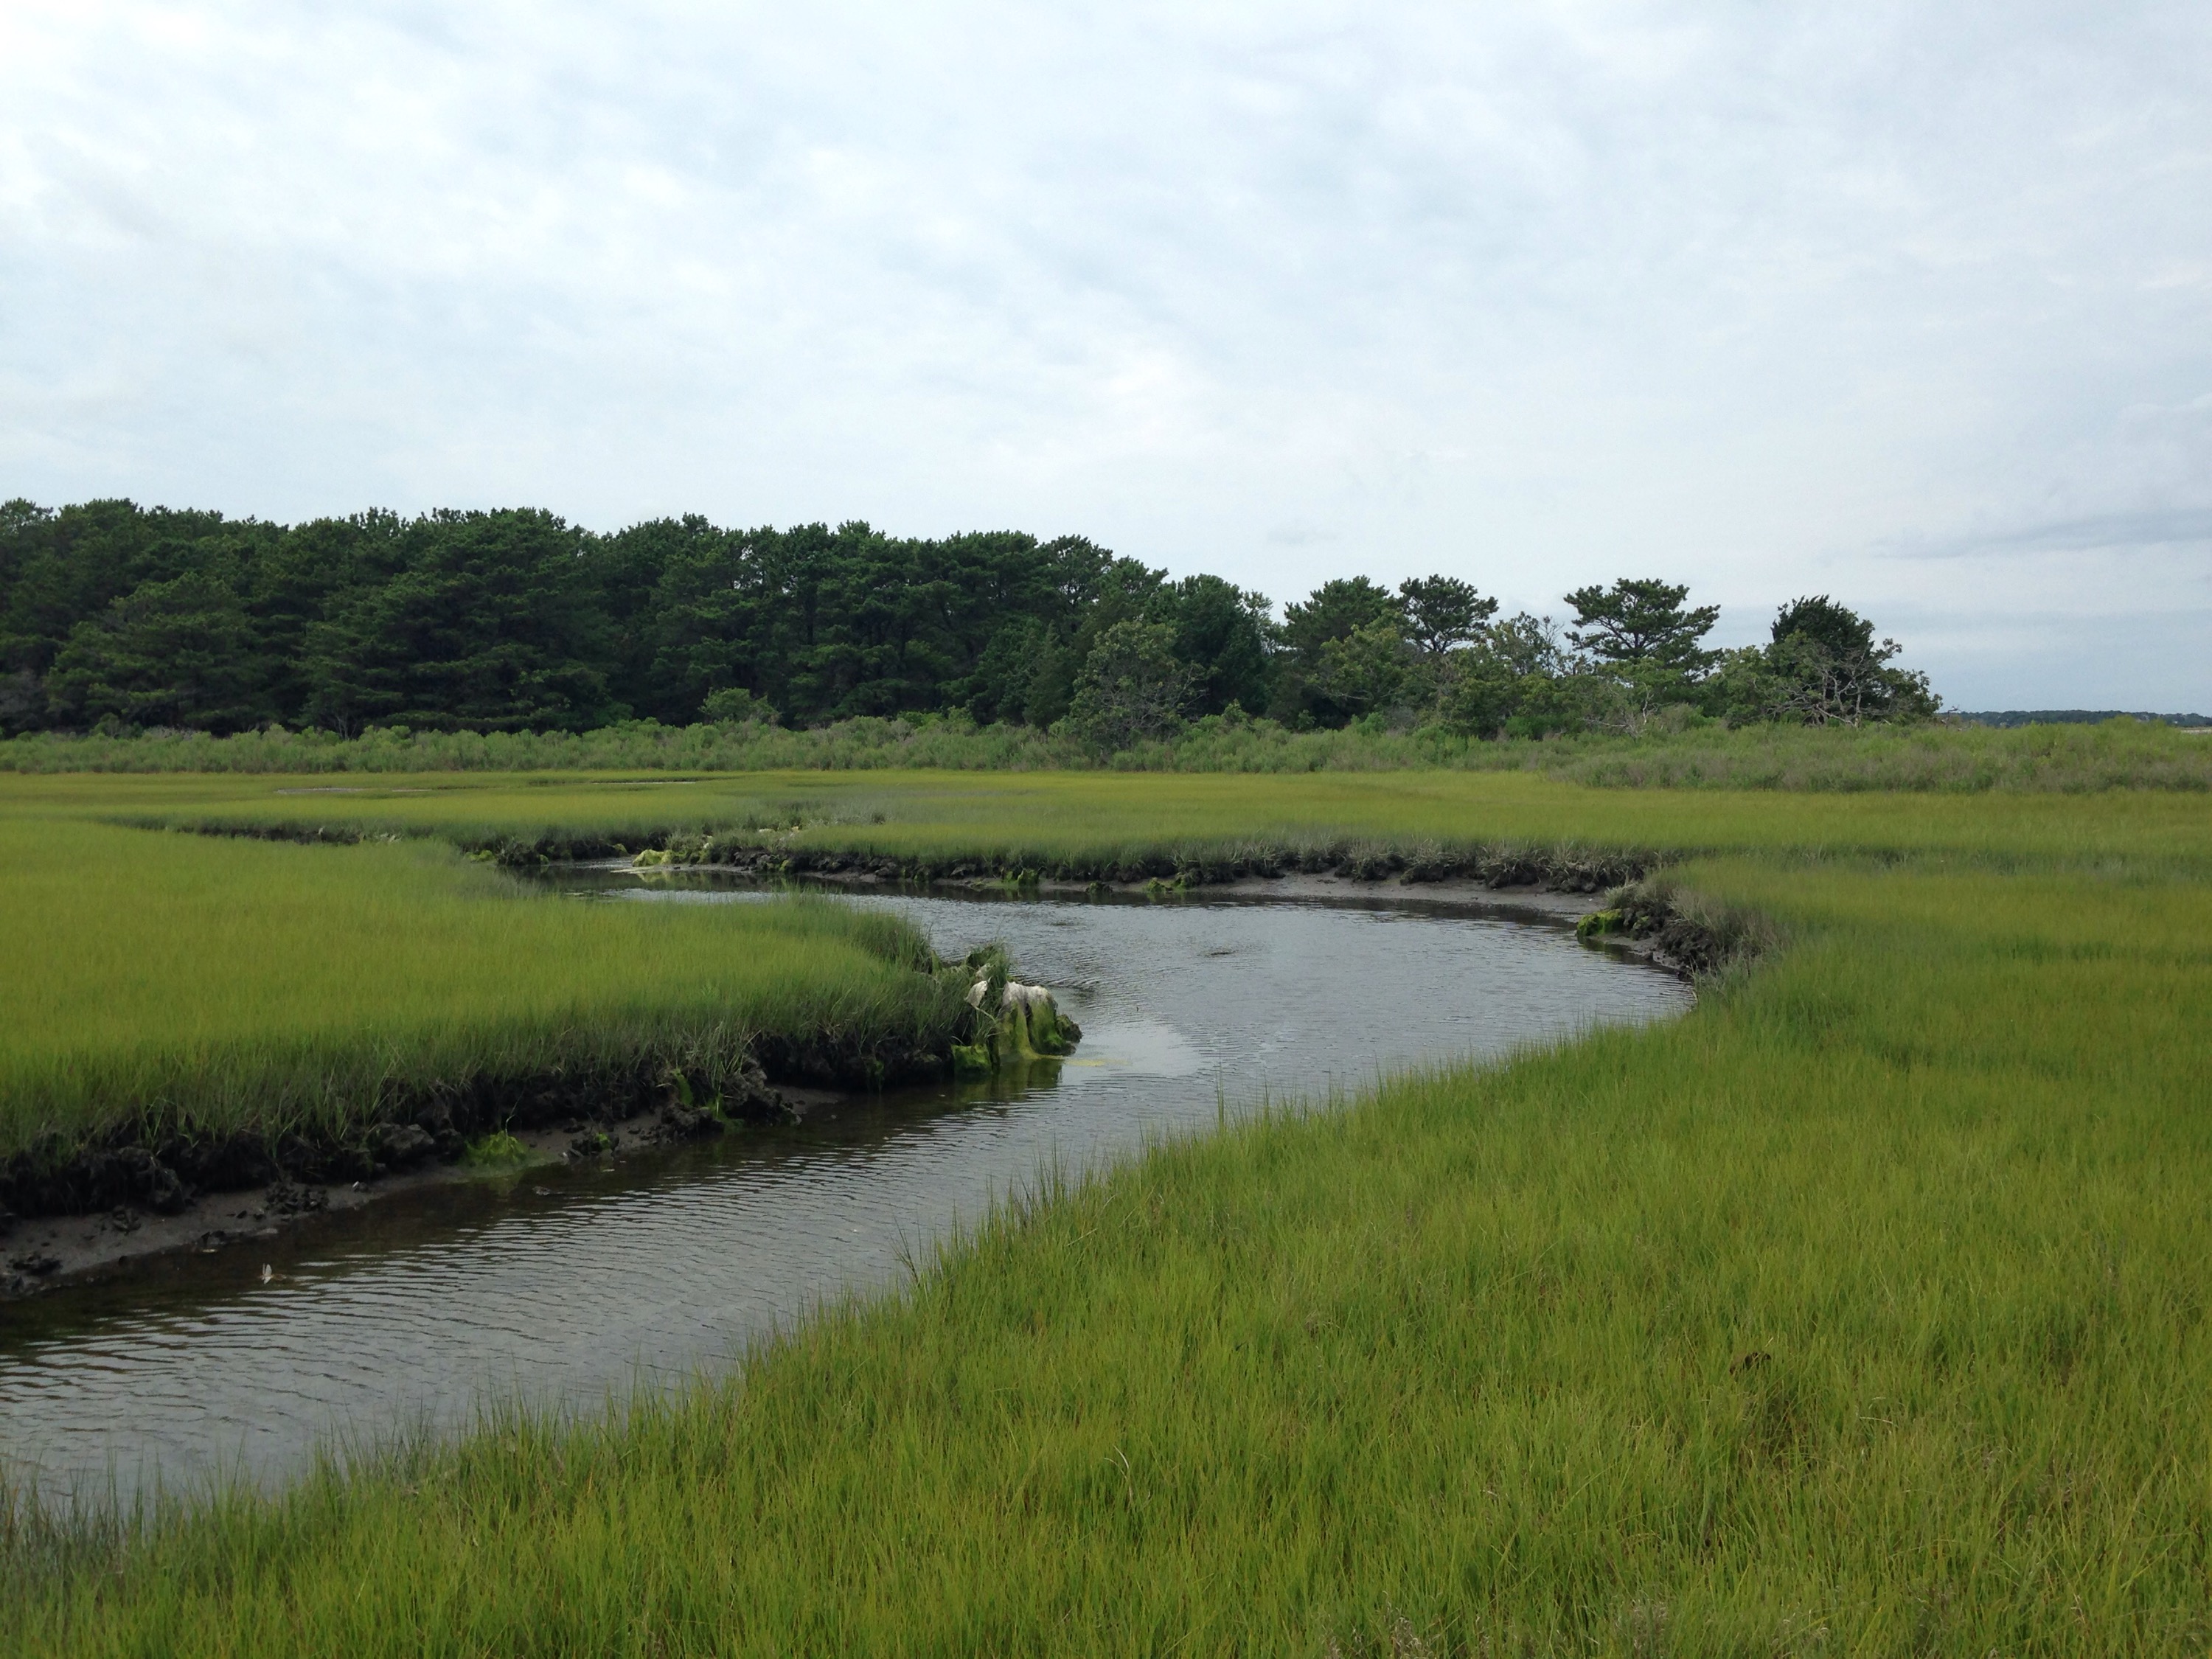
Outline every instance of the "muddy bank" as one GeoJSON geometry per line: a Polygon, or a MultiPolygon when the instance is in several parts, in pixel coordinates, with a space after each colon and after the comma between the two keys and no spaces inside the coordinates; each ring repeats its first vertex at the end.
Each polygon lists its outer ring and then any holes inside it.
{"type": "MultiPolygon", "coordinates": [[[[1491,890],[1528,888],[1556,892],[1596,894],[1639,878],[1657,865],[1656,856],[1638,853],[1516,848],[1396,848],[1348,843],[1305,847],[1259,845],[1221,854],[1165,852],[1031,861],[1019,854],[996,857],[920,855],[903,857],[781,845],[750,832],[665,836],[639,861],[678,867],[719,868],[768,876],[866,876],[879,879],[926,882],[976,880],[1110,886],[1160,885],[1186,890],[1304,875],[1406,884],[1466,882],[1491,890]]],[[[542,856],[537,850],[509,843],[494,851],[502,863],[526,864],[542,856]]],[[[590,857],[620,856],[624,849],[611,847],[590,857]]]]}
{"type": "Polygon", "coordinates": [[[1747,964],[1779,942],[1772,928],[1763,918],[1694,902],[1658,882],[1627,884],[1607,895],[1602,906],[1581,918],[1577,936],[1635,953],[1694,985],[1747,964]]]}
{"type": "MultiPolygon", "coordinates": [[[[785,832],[737,830],[711,832],[670,829],[625,831],[626,838],[567,831],[459,842],[462,851],[513,869],[651,855],[671,866],[717,867],[768,876],[840,876],[921,883],[977,879],[1126,886],[1158,883],[1185,889],[1302,875],[1407,884],[1468,882],[1492,890],[1522,888],[1593,896],[1639,879],[1660,866],[1662,857],[1654,852],[1511,845],[1401,846],[1354,841],[1307,844],[1255,842],[1221,851],[1170,849],[1058,858],[1026,854],[887,854],[881,852],[794,846],[785,832]]],[[[386,829],[201,819],[179,827],[206,834],[317,844],[401,839],[401,833],[386,829]]]]}
{"type": "Polygon", "coordinates": [[[952,1071],[950,1038],[942,1053],[898,1039],[839,1039],[819,1034],[809,1037],[756,1036],[679,1057],[641,1054],[625,1066],[559,1070],[519,1077],[483,1076],[397,1089],[377,1110],[344,1126],[301,1126],[278,1132],[210,1135],[130,1121],[87,1142],[51,1138],[0,1163],[0,1300],[28,1294],[76,1272],[171,1249],[211,1249],[270,1235],[289,1222],[460,1164],[471,1143],[494,1133],[517,1136],[533,1156],[592,1157],[715,1136],[747,1123],[795,1122],[810,1097],[942,1079],[952,1071]]]}
{"type": "MultiPolygon", "coordinates": [[[[699,1112],[665,1101],[620,1116],[620,1105],[533,1127],[510,1127],[511,1155],[496,1164],[477,1164],[459,1156],[406,1161],[351,1180],[303,1181],[280,1175],[266,1182],[222,1190],[189,1191],[169,1208],[156,1211],[125,1201],[101,1212],[13,1216],[0,1239],[0,1303],[97,1276],[150,1257],[187,1251],[206,1254],[246,1249],[318,1218],[359,1210],[380,1199],[446,1182],[527,1178],[532,1170],[587,1161],[609,1161],[705,1139],[734,1129],[742,1120],[699,1112]]],[[[797,1121],[817,1106],[850,1097],[848,1091],[787,1085],[760,1105],[755,1121],[797,1121]]]]}
{"type": "MultiPolygon", "coordinates": [[[[1658,967],[1693,986],[1749,961],[1775,942],[1754,918],[1685,909],[1680,896],[1647,878],[1603,889],[1583,884],[1592,872],[1579,865],[1559,870],[1559,885],[1519,884],[1471,874],[1431,877],[1400,874],[1396,884],[1422,884],[1424,899],[1448,904],[1456,901],[1490,914],[1515,913],[1576,922],[1577,937],[1658,967]]],[[[1384,877],[1329,872],[1231,876],[1201,883],[1073,881],[1040,877],[1032,883],[981,873],[930,884],[975,891],[1005,891],[1032,886],[1041,895],[1104,894],[1169,898],[1198,892],[1346,902],[1373,890],[1384,877]]],[[[661,869],[672,873],[723,873],[766,881],[787,878],[789,871],[676,862],[636,867],[622,860],[600,867],[629,869],[647,878],[661,869]]],[[[849,889],[889,884],[893,879],[871,869],[804,872],[799,880],[849,889]]]]}

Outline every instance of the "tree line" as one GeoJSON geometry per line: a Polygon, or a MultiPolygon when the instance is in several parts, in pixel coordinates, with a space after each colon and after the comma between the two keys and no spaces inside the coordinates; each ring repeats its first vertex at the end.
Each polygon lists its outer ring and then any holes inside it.
{"type": "Polygon", "coordinates": [[[1512,615],[1464,580],[1438,574],[1386,587],[1361,575],[1330,580],[1276,615],[1269,599],[1208,574],[1176,579],[1075,535],[1045,540],[1014,531],[897,538],[861,522],[727,530],[691,515],[597,535],[538,509],[360,514],[292,526],[100,500],[51,510],[19,499],[0,507],[0,732],[252,729],[584,731],[631,719],[672,725],[753,720],[811,726],[856,717],[939,713],[1062,731],[1110,750],[1206,716],[1273,719],[1289,727],[1442,728],[1480,737],[1634,727],[1675,710],[1742,720],[1856,723],[1926,716],[1938,706],[1923,676],[1895,666],[1899,648],[1850,609],[1821,595],[1782,606],[1765,645],[1724,653],[1707,647],[1718,608],[1690,605],[1685,585],[1632,577],[1565,594],[1566,619],[1512,615]]]}

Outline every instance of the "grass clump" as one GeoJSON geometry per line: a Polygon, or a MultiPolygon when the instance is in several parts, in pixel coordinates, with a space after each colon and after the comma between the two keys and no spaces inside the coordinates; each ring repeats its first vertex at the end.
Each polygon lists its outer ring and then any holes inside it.
{"type": "Polygon", "coordinates": [[[470,1168],[489,1170],[502,1170],[514,1169],[529,1162],[532,1155],[528,1147],[518,1137],[506,1131],[495,1131],[470,1143],[464,1152],[462,1162],[470,1168]]]}

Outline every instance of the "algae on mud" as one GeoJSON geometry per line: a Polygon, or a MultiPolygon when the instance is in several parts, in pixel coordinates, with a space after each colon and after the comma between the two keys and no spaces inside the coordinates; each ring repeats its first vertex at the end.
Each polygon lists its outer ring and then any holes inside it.
{"type": "Polygon", "coordinates": [[[960,966],[974,977],[963,999],[979,1017],[979,1028],[967,1042],[955,1046],[951,1054],[956,1072],[963,1075],[987,1075],[1005,1066],[1018,1066],[1032,1060],[1062,1057],[1073,1052],[1081,1039],[1080,1027],[1058,1005],[1048,988],[1013,981],[1004,949],[988,947],[971,952],[960,966]]]}

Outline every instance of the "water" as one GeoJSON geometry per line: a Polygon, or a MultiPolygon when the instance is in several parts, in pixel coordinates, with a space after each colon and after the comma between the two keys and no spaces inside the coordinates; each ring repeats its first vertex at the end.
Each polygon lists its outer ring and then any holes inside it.
{"type": "MultiPolygon", "coordinates": [[[[532,1170],[518,1180],[428,1188],[314,1223],[257,1250],[167,1259],[127,1277],[0,1309],[0,1460],[60,1498],[199,1483],[218,1471],[279,1480],[324,1443],[460,1425],[492,1398],[587,1410],[629,1390],[724,1366],[763,1333],[829,1295],[885,1282],[950,1226],[1053,1164],[1079,1170],[1259,1101],[1359,1087],[1395,1066],[1507,1050],[1599,1023],[1653,1020],[1684,1008],[1689,994],[1674,980],[1579,945],[1565,922],[1537,914],[1392,896],[1348,901],[1203,898],[1153,904],[892,896],[861,899],[912,916],[948,957],[995,939],[1007,944],[1024,977],[1050,984],[1085,1032],[1077,1055],[1009,1082],[921,1090],[817,1109],[799,1127],[753,1132],[611,1166],[532,1170]]],[[[757,895],[703,879],[645,884],[608,874],[582,902],[744,902],[757,895]]]]}

